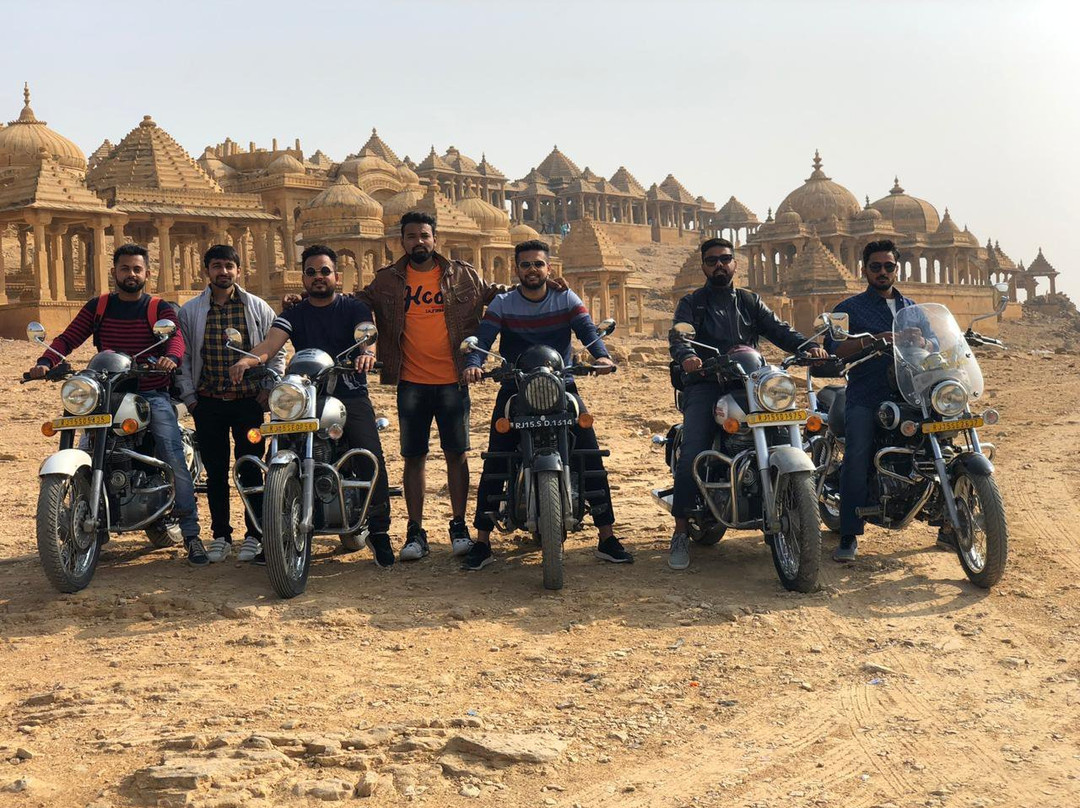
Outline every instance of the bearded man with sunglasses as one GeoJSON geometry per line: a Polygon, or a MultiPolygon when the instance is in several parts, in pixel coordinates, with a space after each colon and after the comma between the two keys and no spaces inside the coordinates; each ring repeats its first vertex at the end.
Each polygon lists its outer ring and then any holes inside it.
{"type": "MultiPolygon", "coordinates": [[[[756,347],[762,336],[784,350],[793,352],[807,340],[803,335],[778,318],[756,293],[734,285],[737,262],[733,244],[726,239],[710,238],[700,245],[705,285],[680,299],[674,315],[674,324],[687,323],[694,327],[697,341],[714,347],[723,354],[738,346],[756,347]]],[[[682,397],[683,441],[675,475],[672,508],[675,524],[669,551],[668,566],[677,570],[685,569],[690,565],[688,511],[695,506],[697,490],[692,473],[693,460],[703,451],[711,447],[718,427],[712,410],[723,388],[714,375],[699,374],[703,364],[694,347],[686,343],[673,329],[669,335],[669,351],[685,379],[682,397]]],[[[819,347],[815,346],[809,350],[810,355],[822,358],[828,355],[819,347]]]]}

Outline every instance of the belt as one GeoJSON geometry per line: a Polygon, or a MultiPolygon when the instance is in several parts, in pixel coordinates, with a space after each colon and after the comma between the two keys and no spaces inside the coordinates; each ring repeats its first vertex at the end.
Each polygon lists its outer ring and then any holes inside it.
{"type": "Polygon", "coordinates": [[[234,401],[256,397],[257,393],[231,392],[225,392],[218,394],[214,394],[201,391],[197,391],[197,396],[207,398],[225,401],[234,401]]]}

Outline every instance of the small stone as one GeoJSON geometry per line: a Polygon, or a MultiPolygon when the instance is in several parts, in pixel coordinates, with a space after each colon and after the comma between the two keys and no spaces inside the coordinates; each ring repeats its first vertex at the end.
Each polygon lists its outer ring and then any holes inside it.
{"type": "Polygon", "coordinates": [[[321,755],[334,754],[341,751],[342,746],[341,742],[333,739],[321,738],[304,743],[304,745],[308,753],[314,755],[321,755]]]}
{"type": "Polygon", "coordinates": [[[355,786],[355,793],[357,797],[366,798],[373,796],[378,792],[382,784],[382,779],[376,772],[369,771],[364,773],[355,786]]]}
{"type": "Polygon", "coordinates": [[[544,804],[550,806],[556,805],[557,801],[553,798],[549,797],[544,799],[544,804]]]}
{"type": "Polygon", "coordinates": [[[451,619],[458,621],[466,621],[469,617],[469,611],[466,607],[458,606],[449,610],[448,615],[451,619]]]}
{"type": "Polygon", "coordinates": [[[1000,660],[1000,664],[1006,667],[1015,669],[1023,667],[1027,665],[1028,661],[1023,658],[1012,656],[1005,657],[1000,660]]]}
{"type": "Polygon", "coordinates": [[[354,787],[352,783],[342,780],[330,779],[301,781],[293,785],[292,793],[297,796],[306,796],[325,801],[337,801],[344,800],[353,793],[354,787]]]}
{"type": "Polygon", "coordinates": [[[800,682],[799,687],[803,690],[809,692],[814,692],[814,687],[811,683],[803,681],[804,682],[800,682]]]}
{"type": "Polygon", "coordinates": [[[467,784],[462,786],[458,793],[459,795],[471,798],[479,798],[481,795],[481,790],[476,785],[467,784]]]}
{"type": "Polygon", "coordinates": [[[810,647],[810,652],[814,654],[818,654],[823,653],[824,649],[822,645],[814,645],[810,647]]]}
{"type": "Polygon", "coordinates": [[[23,747],[18,747],[16,751],[16,757],[21,760],[31,760],[36,756],[34,752],[27,748],[23,747]]]}
{"type": "Polygon", "coordinates": [[[894,675],[896,671],[884,665],[868,662],[863,664],[862,668],[864,672],[882,675],[894,675]]]}

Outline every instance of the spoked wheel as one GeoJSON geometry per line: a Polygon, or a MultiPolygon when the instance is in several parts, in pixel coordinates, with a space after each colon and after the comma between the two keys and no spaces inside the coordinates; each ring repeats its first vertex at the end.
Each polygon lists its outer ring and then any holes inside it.
{"type": "Polygon", "coordinates": [[[64,593],[74,593],[86,587],[93,577],[101,548],[95,530],[87,530],[85,524],[91,513],[90,482],[84,472],[72,476],[57,474],[46,475],[42,478],[37,509],[36,527],[38,550],[45,575],[57,590],[64,593]]]}
{"type": "Polygon", "coordinates": [[[291,598],[305,592],[310,563],[311,547],[311,534],[300,530],[302,511],[302,495],[300,479],[295,465],[273,466],[266,474],[263,522],[264,528],[263,545],[268,573],[275,592],[282,598],[291,598]]]}
{"type": "Polygon", "coordinates": [[[989,588],[998,583],[1004,572],[1008,551],[1008,528],[1001,494],[992,476],[972,475],[961,472],[953,486],[961,527],[957,537],[957,549],[960,562],[969,580],[980,588],[989,588]]]}
{"type": "MultiPolygon", "coordinates": [[[[833,462],[830,469],[823,469],[820,473],[825,473],[826,477],[818,505],[820,519],[827,530],[838,533],[840,529],[839,488],[839,463],[833,462]]],[[[827,452],[827,444],[825,439],[818,439],[811,442],[810,453],[815,467],[822,468],[827,452]]]]}
{"type": "Polygon", "coordinates": [[[565,523],[563,517],[563,503],[558,471],[543,471],[538,474],[537,481],[538,507],[538,525],[542,550],[543,584],[546,589],[557,590],[563,588],[563,548],[566,535],[565,523]]]}
{"type": "Polygon", "coordinates": [[[821,533],[812,472],[789,473],[786,480],[780,479],[777,502],[780,531],[768,537],[775,568],[784,587],[790,591],[811,592],[817,589],[821,550],[821,533]]]}

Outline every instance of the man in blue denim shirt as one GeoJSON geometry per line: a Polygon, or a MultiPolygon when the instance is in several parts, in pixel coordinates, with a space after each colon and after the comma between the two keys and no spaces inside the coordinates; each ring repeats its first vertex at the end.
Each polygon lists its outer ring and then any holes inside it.
{"type": "MultiPolygon", "coordinates": [[[[840,497],[841,541],[833,559],[842,562],[854,560],[858,545],[857,536],[864,532],[864,523],[855,510],[865,505],[869,494],[867,481],[871,458],[876,410],[881,402],[893,396],[888,374],[894,360],[890,354],[871,359],[852,369],[848,377],[845,413],[845,445],[840,477],[840,497]]],[[[850,333],[868,333],[892,343],[895,312],[916,303],[901,294],[894,285],[899,263],[899,251],[890,239],[868,243],[863,249],[863,273],[869,286],[866,291],[840,302],[833,311],[848,314],[850,333]]],[[[826,349],[842,358],[847,358],[869,346],[870,338],[839,341],[827,339],[826,349]]]]}

